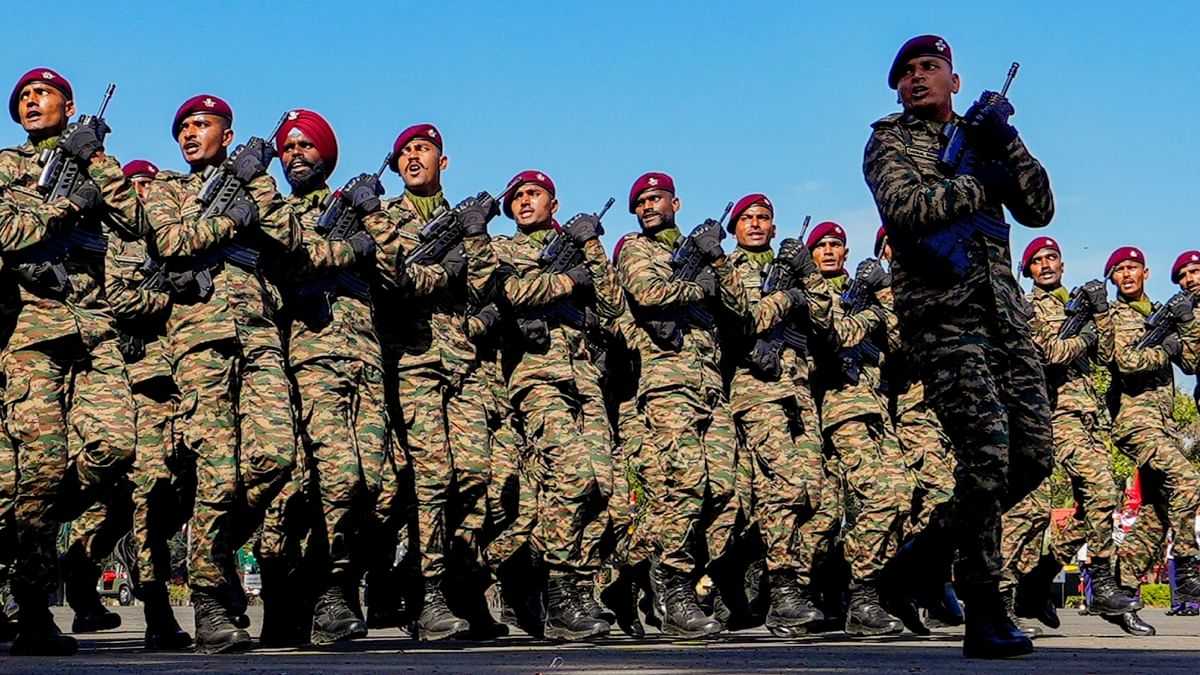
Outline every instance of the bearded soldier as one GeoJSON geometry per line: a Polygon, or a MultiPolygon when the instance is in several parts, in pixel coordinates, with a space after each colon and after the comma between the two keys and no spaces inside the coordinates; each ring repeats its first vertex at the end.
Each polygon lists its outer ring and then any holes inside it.
{"type": "MultiPolygon", "coordinates": [[[[57,523],[73,519],[95,502],[120,498],[114,486],[129,469],[135,454],[134,407],[106,291],[105,256],[107,236],[135,239],[145,233],[138,215],[137,196],[118,163],[104,152],[103,138],[108,129],[102,120],[68,126],[75,109],[72,87],[58,72],[40,67],[20,77],[9,99],[10,115],[30,136],[26,144],[0,152],[0,189],[3,193],[5,241],[0,242],[0,255],[18,282],[19,301],[3,355],[5,424],[15,444],[18,477],[13,505],[17,541],[11,584],[21,612],[11,654],[71,654],[76,650],[75,639],[60,635],[46,604],[57,585],[57,523]],[[85,176],[68,196],[46,203],[37,186],[49,150],[60,149],[63,161],[76,164],[85,176]],[[92,239],[96,245],[76,246],[75,237],[92,239]],[[30,246],[46,236],[47,228],[53,232],[40,246],[30,246]]],[[[68,560],[65,576],[73,591],[75,611],[95,614],[99,603],[93,592],[99,570],[89,552],[79,548],[68,560]]],[[[112,620],[104,618],[84,628],[112,627],[112,620]]]]}

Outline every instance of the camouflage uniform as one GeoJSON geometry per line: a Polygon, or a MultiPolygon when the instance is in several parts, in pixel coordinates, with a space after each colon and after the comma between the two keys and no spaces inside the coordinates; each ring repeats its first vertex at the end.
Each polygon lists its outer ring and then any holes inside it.
{"type": "Polygon", "coordinates": [[[288,364],[296,385],[305,472],[296,472],[267,517],[260,549],[266,557],[281,556],[289,549],[288,534],[295,531],[286,520],[294,510],[288,503],[307,494],[321,502],[297,509],[305,522],[312,515],[324,526],[315,531],[322,571],[346,569],[360,525],[374,510],[383,484],[383,473],[394,469],[385,403],[382,357],[371,303],[338,289],[335,276],[338,271],[355,272],[356,256],[348,242],[327,240],[316,230],[326,189],[285,199],[301,225],[302,247],[285,262],[288,279],[285,313],[289,319],[288,364]],[[329,301],[330,317],[321,316],[320,306],[329,301]]]}
{"type": "MultiPolygon", "coordinates": [[[[1001,208],[987,202],[980,182],[971,176],[946,177],[936,168],[944,124],[897,112],[876,122],[865,151],[864,174],[885,224],[893,252],[893,287],[901,337],[909,348],[926,389],[926,399],[942,423],[955,454],[955,491],[945,520],[936,517],[927,531],[934,550],[957,544],[959,555],[955,579],[965,587],[987,586],[999,580],[1001,512],[1024,497],[1049,474],[1051,465],[1050,409],[1039,358],[1028,325],[1032,313],[1013,277],[1009,245],[975,236],[966,244],[970,269],[960,279],[946,269],[945,262],[923,252],[919,239],[979,210],[1002,219],[1001,208]]],[[[1017,137],[1004,150],[1003,162],[1016,181],[1007,204],[1018,221],[1035,227],[1047,224],[1053,215],[1053,200],[1046,173],[1017,137]]]]}
{"type": "MultiPolygon", "coordinates": [[[[954,467],[950,444],[940,422],[926,402],[924,386],[914,371],[914,364],[900,337],[898,321],[890,320],[888,324],[888,347],[882,370],[883,383],[888,394],[892,422],[914,486],[911,509],[905,530],[906,538],[915,535],[928,525],[935,511],[942,511],[946,509],[954,489],[954,467]]],[[[881,293],[886,308],[891,308],[895,305],[890,289],[881,293]]]]}
{"type": "Polygon", "coordinates": [[[376,304],[385,309],[376,318],[384,359],[385,377],[395,382],[395,399],[389,405],[400,414],[392,419],[402,428],[413,476],[416,501],[416,541],[409,546],[419,552],[421,574],[427,581],[441,579],[445,572],[447,550],[454,540],[474,548],[479,536],[465,528],[482,523],[482,518],[469,519],[467,514],[483,514],[489,481],[487,411],[483,404],[487,386],[476,376],[465,399],[461,394],[478,363],[474,346],[463,328],[468,293],[460,279],[450,279],[440,265],[401,265],[402,259],[420,244],[419,233],[423,223],[407,197],[386,201],[383,210],[364,219],[364,226],[376,240],[378,268],[382,278],[382,292],[376,292],[376,304]],[[390,311],[403,306],[404,312],[390,311]]]}
{"type": "MultiPolygon", "coordinates": [[[[609,529],[608,502],[613,490],[612,435],[600,385],[601,373],[591,359],[586,332],[554,317],[547,319],[548,343],[543,347],[513,339],[504,358],[512,362],[507,388],[541,472],[534,544],[552,573],[570,572],[580,579],[600,569],[600,541],[609,529]]],[[[500,265],[511,266],[515,272],[504,280],[503,293],[515,316],[535,316],[558,301],[571,302],[574,284],[566,275],[543,272],[538,261],[550,229],[529,233],[519,231],[512,237],[492,237],[489,251],[487,237],[469,237],[466,243],[469,257],[485,261],[490,256],[500,265]]],[[[624,298],[615,273],[598,239],[583,246],[585,262],[592,277],[599,320],[614,321],[624,310],[624,298]]]]}
{"type": "MultiPolygon", "coordinates": [[[[230,262],[218,262],[210,297],[174,296],[167,327],[167,342],[180,395],[175,432],[181,461],[196,464],[196,503],[190,531],[189,584],[219,598],[226,592],[226,610],[237,610],[240,582],[233,572],[235,553],[259,526],[269,505],[283,487],[296,460],[296,431],[282,342],[275,317],[280,301],[278,290],[257,270],[246,270],[230,262]]],[[[148,187],[145,211],[154,232],[154,247],[165,264],[219,255],[220,248],[231,240],[264,247],[264,257],[295,249],[299,242],[299,227],[268,175],[256,177],[247,187],[250,197],[257,205],[261,222],[250,232],[238,232],[229,217],[200,218],[201,206],[196,200],[205,176],[162,171],[148,187]]]]}
{"type": "MultiPolygon", "coordinates": [[[[15,445],[18,479],[14,508],[18,542],[12,586],[34,598],[44,598],[56,588],[56,545],[57,521],[71,520],[108,492],[112,483],[129,469],[135,454],[134,407],[107,297],[103,255],[74,252],[65,263],[71,286],[63,298],[22,278],[18,282],[20,299],[3,359],[5,423],[15,445]],[[83,443],[68,449],[68,425],[72,426],[83,443]]],[[[46,205],[35,187],[42,168],[38,150],[29,142],[0,152],[0,188],[4,193],[0,247],[9,271],[18,260],[18,251],[42,238],[46,230],[79,221],[66,199],[46,205]]],[[[141,235],[136,193],[115,158],[106,157],[102,163],[89,165],[88,174],[99,188],[107,208],[106,221],[129,237],[141,235]]]]}
{"type": "MultiPolygon", "coordinates": [[[[862,360],[857,383],[849,377],[837,352],[854,349],[870,339],[878,329],[884,330],[892,315],[885,307],[850,315],[841,299],[833,303],[831,326],[827,338],[835,354],[822,353],[818,358],[818,374],[822,385],[821,416],[822,427],[829,451],[832,470],[843,484],[843,489],[856,498],[859,509],[858,516],[845,531],[845,553],[854,581],[873,581],[899,546],[914,489],[905,460],[888,414],[888,403],[883,393],[879,366],[862,360]]],[[[839,290],[849,282],[844,275],[826,280],[832,287],[839,290]]]]}
{"type": "MultiPolygon", "coordinates": [[[[1101,326],[1099,349],[1101,359],[1108,363],[1113,376],[1109,398],[1118,405],[1112,435],[1117,448],[1137,464],[1142,486],[1142,502],[1135,525],[1118,551],[1121,584],[1135,589],[1160,558],[1168,530],[1175,530],[1173,553],[1176,558],[1196,556],[1200,551],[1192,534],[1197,509],[1200,505],[1200,474],[1184,455],[1178,427],[1173,416],[1176,389],[1170,359],[1160,347],[1137,349],[1136,344],[1146,332],[1145,321],[1150,309],[1119,298],[1110,308],[1111,330],[1101,326]]],[[[1187,357],[1194,360],[1200,335],[1200,322],[1192,321],[1179,327],[1187,357]]]]}
{"type": "MultiPolygon", "coordinates": [[[[767,571],[786,570],[796,575],[801,586],[809,586],[816,544],[827,539],[837,523],[817,512],[825,482],[820,422],[810,379],[809,354],[787,346],[781,357],[782,376],[773,381],[759,375],[741,359],[730,384],[730,404],[752,474],[751,514],[765,539],[767,571]]],[[[766,267],[739,248],[728,257],[744,283],[752,312],[745,349],[747,354],[754,338],[787,320],[828,331],[831,314],[831,288],[818,273],[802,281],[808,300],[806,319],[794,318],[791,298],[781,291],[764,296],[761,289],[766,267]]]]}
{"type": "MultiPolygon", "coordinates": [[[[707,541],[708,560],[716,561],[726,552],[735,534],[739,507],[735,490],[737,436],[719,368],[721,348],[713,331],[684,322],[682,346],[678,351],[657,343],[641,324],[634,334],[641,370],[637,396],[640,411],[646,427],[643,443],[647,481],[643,485],[650,513],[649,524],[660,563],[678,573],[691,574],[696,568],[694,551],[702,534],[707,541]]],[[[620,281],[639,319],[703,300],[704,288],[692,282],[670,281],[673,246],[651,235],[637,234],[627,236],[616,265],[620,281]]],[[[739,318],[749,315],[749,304],[741,276],[728,259],[711,265],[720,283],[720,303],[739,318]]]]}

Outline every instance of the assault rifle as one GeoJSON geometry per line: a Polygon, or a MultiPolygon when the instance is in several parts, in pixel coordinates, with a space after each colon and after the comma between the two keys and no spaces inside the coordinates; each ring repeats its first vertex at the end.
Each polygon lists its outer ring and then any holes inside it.
{"type": "MultiPolygon", "coordinates": [[[[64,232],[55,235],[11,258],[16,270],[22,278],[45,289],[54,295],[66,295],[71,289],[65,262],[72,252],[78,250],[90,254],[103,254],[107,246],[107,237],[100,228],[80,223],[72,225],[64,232]]],[[[61,145],[51,150],[44,150],[41,157],[43,168],[36,185],[45,202],[50,203],[68,197],[76,191],[81,184],[90,179],[86,166],[76,158],[67,155],[61,145]]],[[[76,127],[91,126],[100,142],[104,141],[108,128],[103,119],[107,107],[115,91],[115,84],[109,84],[97,113],[93,115],[83,115],[64,132],[64,136],[76,127]]]]}
{"type": "Polygon", "coordinates": [[[405,265],[430,265],[440,262],[448,252],[463,241],[465,233],[458,217],[466,208],[481,204],[487,205],[489,214],[495,214],[495,205],[506,197],[509,192],[520,184],[516,182],[494,198],[487,191],[481,191],[474,197],[466,198],[450,209],[442,207],[435,211],[431,220],[422,227],[419,234],[421,243],[405,258],[405,265]]]}
{"type": "MultiPolygon", "coordinates": [[[[236,241],[229,241],[207,254],[165,263],[149,258],[142,264],[143,281],[139,287],[158,292],[170,291],[182,295],[190,295],[203,299],[209,297],[213,289],[213,272],[224,260],[248,271],[258,270],[260,252],[236,241]]],[[[244,153],[253,152],[269,160],[276,155],[273,146],[261,137],[253,137],[237,148],[219,167],[206,169],[206,177],[197,197],[197,203],[203,208],[198,218],[206,219],[225,215],[229,207],[236,201],[249,200],[248,187],[234,172],[234,161],[244,153]]],[[[267,138],[274,138],[291,113],[285,113],[267,138]]]]}
{"type": "MultiPolygon", "coordinates": [[[[1148,316],[1145,322],[1147,333],[1134,345],[1138,349],[1143,349],[1160,346],[1167,335],[1177,329],[1177,322],[1168,309],[1170,301],[1162,304],[1148,316]]],[[[1187,291],[1179,291],[1174,297],[1187,295],[1187,291]]]]}
{"type": "MultiPolygon", "coordinates": [[[[332,306],[335,294],[339,291],[364,302],[371,301],[371,285],[351,270],[341,269],[323,278],[310,280],[299,284],[293,294],[302,307],[311,310],[308,315],[322,325],[329,323],[332,319],[332,306]]],[[[350,180],[343,188],[329,194],[322,204],[322,211],[318,218],[316,232],[329,241],[343,241],[362,229],[361,218],[350,205],[347,195],[360,183],[373,178],[376,184],[380,186],[378,197],[383,193],[379,180],[391,161],[393,154],[389,152],[381,166],[374,175],[362,174],[350,180]]]]}
{"type": "MultiPolygon", "coordinates": [[[[860,381],[863,364],[879,365],[881,361],[881,350],[867,337],[853,347],[839,350],[838,355],[842,363],[842,369],[851,385],[857,385],[860,381]]],[[[866,310],[867,306],[874,300],[874,289],[869,288],[864,282],[856,277],[849,282],[841,297],[841,301],[846,310],[847,316],[854,316],[866,310]]]]}
{"type": "MultiPolygon", "coordinates": [[[[808,348],[807,337],[804,333],[794,328],[790,320],[786,317],[765,333],[757,336],[748,358],[749,365],[763,377],[772,381],[778,380],[782,373],[782,355],[785,347],[790,347],[801,352],[806,352],[808,348]]],[[[788,291],[798,286],[797,280],[790,266],[775,261],[768,263],[761,289],[763,297],[776,291],[788,291]]],[[[786,239],[779,244],[781,253],[791,241],[802,247],[805,234],[811,221],[811,216],[805,216],[799,239],[786,239]]]]}
{"type": "MultiPolygon", "coordinates": [[[[732,210],[733,202],[729,202],[719,220],[708,219],[695,227],[673,254],[671,262],[673,270],[670,279],[674,281],[685,281],[694,282],[703,270],[710,268],[709,262],[696,243],[696,239],[703,234],[716,231],[719,240],[725,237],[723,222],[732,210]]],[[[657,341],[668,345],[677,350],[682,347],[683,334],[679,323],[686,321],[696,326],[711,330],[715,325],[715,318],[700,302],[689,305],[681,311],[673,311],[663,312],[653,319],[643,322],[644,326],[657,341]]]]}
{"type": "MultiPolygon", "coordinates": [[[[1077,337],[1086,326],[1094,322],[1092,305],[1081,287],[1076,287],[1071,293],[1065,307],[1066,320],[1061,326],[1057,337],[1061,340],[1077,337]]],[[[1090,356],[1085,353],[1070,363],[1067,368],[1078,374],[1087,374],[1090,370],[1090,356]]]]}
{"type": "MultiPolygon", "coordinates": [[[[968,249],[976,233],[1000,243],[1007,244],[1009,239],[1009,226],[1002,218],[995,218],[978,211],[920,239],[920,244],[937,259],[947,262],[956,279],[965,276],[969,268],[968,249]]],[[[944,175],[952,177],[972,173],[978,161],[982,161],[968,143],[964,129],[957,123],[947,124],[942,133],[946,143],[937,160],[937,167],[944,175]]],[[[986,105],[992,105],[1005,96],[1019,68],[1019,63],[1013,61],[1000,94],[988,98],[986,105]]]]}

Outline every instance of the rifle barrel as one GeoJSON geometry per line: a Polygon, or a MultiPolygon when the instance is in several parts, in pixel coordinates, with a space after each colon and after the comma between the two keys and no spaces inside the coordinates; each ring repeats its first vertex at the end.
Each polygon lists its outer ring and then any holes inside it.
{"type": "Polygon", "coordinates": [[[377,180],[381,178],[383,174],[390,165],[392,161],[393,157],[393,153],[389,152],[384,159],[383,163],[374,175],[377,180]]]}
{"type": "Polygon", "coordinates": [[[1006,80],[1000,93],[1002,97],[1006,96],[1007,92],[1017,73],[1020,66],[1019,62],[1013,61],[1008,72],[1006,80]]]}
{"type": "Polygon", "coordinates": [[[612,206],[615,202],[614,198],[610,197],[597,215],[598,220],[603,218],[603,217],[612,206]]]}
{"type": "Polygon", "coordinates": [[[104,97],[96,115],[94,116],[98,119],[103,119],[107,106],[109,103],[115,92],[116,83],[110,83],[107,88],[104,97]]]}
{"type": "Polygon", "coordinates": [[[799,238],[802,245],[803,245],[806,233],[811,221],[811,215],[806,215],[802,225],[799,238]]]}
{"type": "Polygon", "coordinates": [[[729,201],[722,214],[722,215],[718,221],[718,223],[723,225],[726,219],[732,210],[735,202],[729,201]]]}

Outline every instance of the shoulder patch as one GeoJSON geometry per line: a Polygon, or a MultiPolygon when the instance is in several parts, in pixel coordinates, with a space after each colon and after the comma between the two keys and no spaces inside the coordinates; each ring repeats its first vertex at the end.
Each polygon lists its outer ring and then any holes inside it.
{"type": "Polygon", "coordinates": [[[896,112],[888,115],[872,123],[871,126],[874,129],[878,129],[882,127],[886,127],[895,126],[903,116],[903,112],[896,112]]]}

